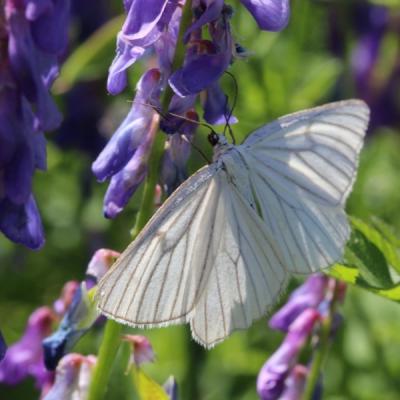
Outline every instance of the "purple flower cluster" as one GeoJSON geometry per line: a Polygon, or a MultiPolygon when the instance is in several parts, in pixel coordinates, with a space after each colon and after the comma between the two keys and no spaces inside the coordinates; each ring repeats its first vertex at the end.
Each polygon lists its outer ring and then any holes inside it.
{"type": "MultiPolygon", "coordinates": [[[[76,281],[67,282],[62,290],[60,298],[55,301],[52,308],[48,307],[42,307],[34,311],[29,318],[25,332],[21,339],[9,347],[4,358],[0,363],[0,383],[16,385],[30,375],[35,379],[37,387],[42,390],[42,396],[53,386],[55,373],[53,372],[60,360],[66,359],[56,374],[56,385],[62,384],[57,382],[59,372],[62,376],[61,383],[71,374],[64,372],[73,367],[74,363],[70,364],[71,359],[65,355],[79,339],[83,335],[88,331],[99,318],[86,292],[94,287],[99,279],[103,276],[120,253],[106,249],[100,249],[93,256],[87,268],[85,281],[80,283],[76,281]],[[61,320],[58,329],[51,336],[52,326],[61,320]]],[[[54,399],[59,397],[48,397],[54,399]]]]}
{"type": "MultiPolygon", "coordinates": [[[[257,389],[260,399],[267,400],[283,399],[288,400],[301,398],[307,377],[309,368],[298,363],[300,352],[316,329],[324,319],[329,317],[331,301],[343,301],[345,288],[344,284],[322,274],[315,274],[308,278],[305,283],[292,293],[287,303],[276,313],[272,317],[269,322],[270,327],[288,333],[281,345],[266,362],[260,371],[257,381],[257,389]]],[[[318,338],[316,333],[313,345],[318,345],[318,338]]],[[[333,329],[337,328],[333,324],[333,329]]]]}
{"type": "MultiPolygon", "coordinates": [[[[104,200],[104,213],[106,217],[113,218],[121,211],[146,175],[148,156],[154,134],[151,123],[156,109],[160,109],[160,96],[167,90],[173,90],[173,96],[169,106],[169,113],[160,124],[161,129],[169,135],[166,154],[163,163],[163,188],[169,195],[186,177],[185,165],[190,153],[190,143],[196,130],[196,124],[185,121],[182,117],[192,120],[199,120],[194,108],[196,101],[202,92],[203,119],[212,124],[231,123],[237,121],[230,113],[227,98],[219,84],[219,80],[233,61],[235,44],[230,27],[230,20],[234,11],[221,0],[192,0],[192,21],[183,36],[185,47],[185,56],[183,65],[174,70],[173,61],[178,42],[178,34],[185,0],[125,0],[124,4],[127,15],[125,22],[117,38],[117,54],[110,68],[107,87],[111,94],[118,94],[127,87],[127,70],[138,60],[151,52],[156,56],[158,67],[145,72],[137,87],[137,93],[130,112],[93,165],[93,171],[100,182],[111,177],[111,182],[104,200]]],[[[261,29],[277,31],[286,26],[289,16],[289,0],[242,0],[243,5],[251,12],[261,29]]]]}
{"type": "Polygon", "coordinates": [[[49,89],[58,73],[59,59],[67,46],[67,32],[69,12],[69,0],[6,0],[0,11],[0,161],[0,231],[12,241],[23,244],[32,249],[39,249],[44,244],[44,235],[39,212],[32,194],[32,180],[35,169],[46,170],[46,149],[43,131],[53,130],[60,125],[61,117],[49,93],[49,89]]]}

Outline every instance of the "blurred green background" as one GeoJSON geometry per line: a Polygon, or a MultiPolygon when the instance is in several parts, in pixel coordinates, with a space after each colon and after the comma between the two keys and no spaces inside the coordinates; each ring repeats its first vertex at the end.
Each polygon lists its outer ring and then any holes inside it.
{"type": "MultiPolygon", "coordinates": [[[[232,20],[232,31],[237,41],[248,50],[248,59],[236,59],[230,70],[238,82],[237,104],[234,113],[240,121],[233,129],[237,138],[243,138],[254,129],[280,115],[330,101],[354,97],[365,98],[372,108],[372,123],[361,159],[358,178],[348,205],[348,213],[364,218],[377,215],[400,232],[400,1],[297,0],[292,2],[292,14],[289,27],[280,34],[260,32],[240,2],[231,2],[236,11],[232,20]],[[362,46],[367,40],[378,45],[373,57],[365,57],[362,46]],[[363,67],[370,67],[366,73],[359,75],[363,67]]],[[[133,226],[140,196],[140,189],[125,211],[112,222],[102,217],[102,200],[106,185],[95,182],[90,170],[90,164],[129,109],[135,82],[151,61],[151,56],[130,69],[131,89],[116,97],[108,96],[105,86],[107,71],[114,54],[115,36],[122,22],[120,0],[104,1],[75,1],[70,51],[54,92],[66,119],[60,131],[48,134],[48,172],[35,175],[35,192],[46,229],[46,245],[40,252],[33,252],[0,238],[0,326],[8,345],[18,340],[32,311],[42,305],[51,305],[68,279],[81,280],[90,257],[97,248],[105,247],[122,251],[130,241],[129,231],[133,226]]],[[[352,286],[349,290],[343,309],[344,322],[332,347],[324,376],[324,399],[396,400],[400,398],[400,305],[352,286]]],[[[205,351],[191,340],[187,326],[141,331],[149,337],[157,355],[157,361],[144,369],[161,384],[171,373],[178,381],[183,399],[256,399],[255,383],[258,370],[283,339],[283,334],[269,330],[266,317],[244,332],[238,332],[211,351],[205,351]]],[[[0,399],[33,399],[39,397],[31,380],[17,387],[0,386],[0,399]]],[[[107,399],[125,399],[126,382],[116,367],[107,399]]],[[[98,330],[89,333],[75,349],[85,354],[97,352],[102,332],[98,330]]],[[[206,140],[208,131],[200,128],[195,141],[207,152],[212,152],[206,140]]],[[[190,174],[204,162],[194,150],[189,165],[190,174]]],[[[232,100],[234,93],[231,78],[223,77],[222,85],[232,100]]],[[[290,287],[295,287],[299,282],[294,280],[290,287]]]]}

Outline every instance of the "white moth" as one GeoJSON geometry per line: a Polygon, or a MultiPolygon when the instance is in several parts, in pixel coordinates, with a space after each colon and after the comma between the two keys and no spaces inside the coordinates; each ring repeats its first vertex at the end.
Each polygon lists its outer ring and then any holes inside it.
{"type": "Polygon", "coordinates": [[[223,135],[210,134],[214,148],[214,162],[195,173],[174,192],[152,218],[135,241],[131,243],[99,284],[97,300],[99,308],[104,315],[119,322],[137,327],[157,327],[175,324],[190,323],[193,338],[208,348],[223,340],[234,330],[247,328],[253,321],[267,313],[284,289],[289,276],[293,274],[309,274],[320,270],[341,259],[350,231],[344,208],[355,179],[358,160],[369,118],[369,109],[363,101],[350,100],[330,104],[285,116],[253,132],[240,146],[229,145],[223,135]]]}

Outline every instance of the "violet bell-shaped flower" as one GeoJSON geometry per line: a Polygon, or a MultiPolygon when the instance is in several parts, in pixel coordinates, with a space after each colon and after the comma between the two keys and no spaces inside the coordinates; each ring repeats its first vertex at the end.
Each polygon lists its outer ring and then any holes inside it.
{"type": "Polygon", "coordinates": [[[290,4],[289,0],[240,0],[243,5],[245,6],[255,19],[260,29],[270,31],[279,31],[285,28],[289,20],[290,12],[290,4]]]}
{"type": "Polygon", "coordinates": [[[158,114],[154,113],[149,127],[144,140],[137,149],[132,157],[122,169],[112,177],[108,188],[104,198],[104,205],[103,210],[106,218],[115,218],[124,208],[135,191],[144,180],[147,174],[147,165],[153,141],[158,129],[158,122],[159,118],[158,114]]]}
{"type": "Polygon", "coordinates": [[[206,89],[205,94],[205,99],[203,107],[204,111],[203,117],[205,121],[212,125],[225,124],[233,124],[238,122],[237,118],[232,115],[232,111],[230,107],[229,108],[228,97],[224,93],[221,88],[218,82],[214,82],[206,89]]]}
{"type": "MultiPolygon", "coordinates": [[[[168,136],[162,162],[161,179],[164,191],[169,195],[187,178],[186,164],[189,158],[191,151],[191,145],[197,126],[196,122],[187,121],[184,120],[178,132],[168,136]]],[[[193,121],[198,121],[198,117],[196,111],[189,111],[186,115],[187,118],[193,121]]]]}
{"type": "Polygon", "coordinates": [[[61,359],[56,371],[56,374],[54,383],[47,393],[42,398],[42,400],[67,400],[76,399],[82,400],[87,398],[93,370],[97,360],[95,356],[91,355],[85,356],[76,353],[72,353],[65,356],[61,359]]]}
{"type": "Polygon", "coordinates": [[[297,317],[297,319],[290,325],[288,333],[278,350],[271,356],[260,370],[257,380],[257,391],[261,400],[271,400],[278,399],[284,388],[285,381],[288,375],[296,363],[301,349],[311,333],[315,324],[320,318],[319,313],[313,309],[307,309],[297,317]]]}
{"type": "Polygon", "coordinates": [[[298,364],[292,370],[288,376],[285,383],[285,387],[279,399],[280,400],[300,400],[304,391],[305,385],[309,370],[306,366],[298,364]]]}
{"type": "Polygon", "coordinates": [[[21,243],[33,249],[39,249],[44,244],[44,235],[39,212],[31,192],[34,169],[46,169],[46,153],[44,135],[40,132],[33,131],[33,116],[27,101],[20,97],[19,93],[14,87],[13,79],[7,70],[1,70],[0,75],[0,231],[11,240],[17,243],[21,243]]]}
{"type": "MultiPolygon", "coordinates": [[[[62,36],[62,40],[55,40],[54,48],[55,53],[48,52],[47,44],[48,38],[60,38],[57,34],[62,29],[67,29],[63,26],[62,28],[57,24],[53,25],[50,30],[43,31],[43,25],[39,25],[43,20],[43,15],[33,22],[26,19],[25,12],[15,1],[7,0],[6,13],[9,32],[9,43],[8,48],[11,71],[22,93],[36,108],[35,119],[35,130],[54,130],[61,122],[61,116],[56,107],[49,92],[49,88],[58,74],[58,62],[57,55],[64,47],[58,47],[66,44],[66,37],[62,36]],[[44,51],[40,46],[45,47],[44,51]]],[[[66,9],[61,11],[67,22],[69,10],[68,1],[57,0],[59,4],[65,3],[66,9]]],[[[45,16],[48,21],[52,21],[59,13],[45,16]]]]}
{"type": "Polygon", "coordinates": [[[71,350],[76,343],[95,323],[103,318],[98,316],[94,305],[90,299],[88,294],[88,290],[95,286],[108,270],[120,253],[107,249],[99,249],[95,253],[89,263],[86,272],[86,279],[75,289],[73,298],[67,308],[64,316],[57,329],[54,333],[43,340],[44,360],[46,367],[50,370],[54,370],[60,360],[67,352],[71,350]]]}
{"type": "Polygon", "coordinates": [[[277,311],[271,318],[269,321],[269,326],[273,329],[278,329],[286,332],[294,320],[305,310],[309,308],[317,309],[319,305],[324,299],[329,283],[329,278],[323,274],[314,274],[309,277],[300,287],[293,291],[285,305],[277,311]]]}
{"type": "Polygon", "coordinates": [[[110,183],[104,199],[104,215],[108,218],[113,218],[121,212],[134,192],[144,179],[147,173],[147,163],[153,141],[158,125],[159,116],[153,107],[158,97],[160,73],[158,69],[151,69],[144,74],[137,85],[137,92],[130,112],[106,146],[92,165],[92,169],[99,182],[111,177],[110,183]]]}
{"type": "Polygon", "coordinates": [[[93,173],[101,183],[118,172],[124,167],[134,154],[138,147],[143,142],[155,112],[152,106],[155,102],[159,88],[160,73],[158,69],[151,69],[144,73],[136,86],[136,94],[130,111],[103,150],[94,162],[92,166],[93,173]]]}
{"type": "Polygon", "coordinates": [[[127,83],[126,70],[144,54],[147,48],[151,47],[162,36],[164,32],[170,29],[169,25],[172,17],[176,11],[180,12],[179,0],[133,0],[124,3],[127,13],[127,18],[117,38],[117,54],[109,70],[107,87],[109,92],[114,95],[119,93],[125,88],[127,83]]]}
{"type": "Polygon", "coordinates": [[[41,307],[32,313],[29,318],[25,332],[22,338],[17,342],[10,346],[4,358],[0,363],[0,382],[12,385],[17,384],[27,377],[32,375],[34,378],[39,389],[53,380],[53,374],[45,369],[43,361],[42,340],[50,333],[52,324],[55,320],[55,315],[51,309],[47,307],[41,307]]]}
{"type": "Polygon", "coordinates": [[[125,335],[121,338],[125,341],[131,344],[132,348],[131,357],[131,363],[138,367],[145,363],[153,362],[155,358],[155,355],[151,344],[149,340],[145,336],[139,335],[125,335]]]}
{"type": "Polygon", "coordinates": [[[0,231],[2,231],[6,237],[15,242],[23,244],[32,249],[38,249],[44,245],[44,233],[39,212],[35,201],[32,194],[25,203],[20,205],[11,202],[7,197],[0,200],[0,231]]]}
{"type": "MultiPolygon", "coordinates": [[[[184,65],[173,73],[169,79],[169,84],[176,94],[182,97],[199,93],[200,92],[219,80],[222,75],[229,66],[232,60],[233,41],[230,29],[230,19],[232,15],[232,7],[224,5],[220,9],[220,14],[216,16],[213,9],[210,18],[215,17],[214,21],[209,21],[209,16],[203,19],[202,17],[210,11],[213,7],[213,3],[209,3],[200,16],[197,21],[209,22],[209,29],[211,40],[198,39],[189,41],[189,47],[184,65]]],[[[200,29],[196,21],[189,30],[190,33],[194,27],[200,29]]]]}

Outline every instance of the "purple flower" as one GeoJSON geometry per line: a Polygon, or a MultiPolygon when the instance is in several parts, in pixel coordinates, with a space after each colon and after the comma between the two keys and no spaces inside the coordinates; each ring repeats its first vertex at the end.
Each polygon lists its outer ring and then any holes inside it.
{"type": "Polygon", "coordinates": [[[220,86],[216,81],[207,88],[205,95],[204,110],[203,118],[209,123],[212,124],[232,124],[237,123],[237,118],[231,115],[230,116],[231,111],[229,107],[228,98],[223,92],[220,86]]]}
{"type": "Polygon", "coordinates": [[[70,306],[72,302],[76,292],[79,288],[79,286],[80,286],[78,281],[68,281],[64,286],[61,292],[61,294],[60,298],[56,300],[53,304],[53,308],[57,314],[57,315],[62,316],[64,315],[66,311],[70,306]]]}
{"type": "MultiPolygon", "coordinates": [[[[46,53],[39,49],[31,31],[31,22],[27,20],[22,10],[9,6],[7,19],[9,28],[9,58],[11,71],[22,93],[31,103],[35,104],[37,111],[35,117],[35,128],[38,130],[52,130],[59,126],[61,120],[61,116],[57,110],[55,105],[48,90],[58,73],[58,65],[56,54],[46,53]]],[[[46,32],[47,36],[53,32],[46,32]]]]}
{"type": "MultiPolygon", "coordinates": [[[[189,130],[194,131],[192,125],[178,118],[194,108],[196,99],[201,92],[206,91],[204,118],[211,123],[235,123],[237,118],[231,116],[227,98],[217,83],[232,62],[235,47],[230,28],[230,20],[233,14],[232,7],[225,5],[223,0],[194,0],[192,4],[193,23],[184,32],[183,41],[186,46],[184,63],[180,68],[172,67],[177,41],[183,4],[177,0],[125,0],[124,5],[127,15],[125,22],[117,38],[117,53],[109,70],[108,89],[111,94],[117,94],[125,88],[127,83],[126,71],[132,65],[150,49],[154,51],[158,59],[159,67],[159,77],[153,88],[141,92],[139,87],[132,109],[118,130],[93,165],[93,172],[100,181],[112,178],[104,200],[104,213],[107,218],[113,218],[120,213],[130,198],[147,174],[147,164],[156,128],[154,111],[141,107],[138,103],[148,103],[159,107],[161,94],[168,84],[175,93],[170,103],[166,118],[159,126],[165,133],[176,134],[169,139],[163,162],[162,182],[168,194],[186,178],[185,164],[189,156],[189,147],[187,142],[182,139],[182,131],[189,130]],[[208,36],[203,35],[207,26],[208,36]]],[[[242,1],[263,29],[279,30],[286,24],[289,13],[288,0],[272,1],[242,1]]]]}
{"type": "Polygon", "coordinates": [[[39,0],[39,5],[42,5],[41,10],[36,9],[37,12],[33,14],[27,8],[25,12],[26,17],[32,21],[31,26],[32,37],[39,48],[47,54],[62,55],[66,48],[68,43],[68,34],[70,7],[70,0],[39,0]],[[44,7],[42,3],[46,3],[44,7]]]}
{"type": "MultiPolygon", "coordinates": [[[[169,136],[166,145],[166,149],[163,156],[161,174],[161,180],[165,192],[169,195],[187,178],[186,164],[191,152],[191,143],[197,127],[197,125],[193,122],[181,120],[181,126],[178,132],[169,136]]],[[[186,114],[187,118],[197,122],[198,117],[196,112],[192,111],[186,114]]]]}
{"type": "Polygon", "coordinates": [[[43,340],[44,360],[46,366],[50,371],[56,368],[59,361],[67,352],[71,350],[76,343],[99,319],[95,308],[88,296],[88,290],[97,284],[98,280],[102,277],[114,262],[120,253],[107,249],[101,249],[96,251],[89,263],[87,268],[85,281],[79,286],[75,286],[72,300],[68,289],[66,295],[68,295],[66,300],[71,303],[66,308],[65,314],[57,329],[54,333],[43,340]]]}
{"type": "Polygon", "coordinates": [[[44,400],[59,400],[82,399],[86,399],[88,395],[89,386],[93,370],[96,363],[96,357],[92,355],[86,356],[74,353],[67,355],[61,359],[56,371],[56,374],[54,383],[42,398],[44,400]]]}
{"type": "Polygon", "coordinates": [[[325,297],[326,291],[328,286],[329,278],[322,274],[314,274],[307,279],[303,285],[302,285],[292,293],[287,302],[281,309],[272,316],[269,322],[269,326],[274,329],[278,329],[283,331],[287,331],[294,320],[305,310],[309,308],[317,309],[319,305],[325,297]]]}
{"type": "Polygon", "coordinates": [[[289,0],[240,0],[242,4],[246,7],[255,19],[260,29],[271,31],[279,31],[286,27],[290,14],[290,5],[289,0]]]}
{"type": "MultiPolygon", "coordinates": [[[[132,157],[123,168],[112,177],[108,188],[104,198],[104,214],[106,218],[115,218],[123,209],[128,202],[130,198],[145,178],[147,174],[147,164],[152,144],[158,127],[157,124],[152,122],[148,128],[147,134],[144,140],[137,149],[132,157]]],[[[153,119],[158,120],[158,115],[154,114],[153,119]]]]}
{"type": "Polygon", "coordinates": [[[0,230],[11,240],[25,245],[33,249],[39,249],[44,243],[44,235],[40,217],[35,201],[31,193],[33,176],[36,169],[46,170],[46,148],[43,130],[53,130],[61,123],[61,117],[48,91],[58,73],[59,55],[66,49],[69,8],[69,0],[6,0],[4,6],[4,22],[1,40],[0,71],[0,230]]]}
{"type": "Polygon", "coordinates": [[[44,245],[44,234],[39,212],[36,205],[36,203],[32,194],[26,202],[26,203],[19,205],[12,202],[6,198],[0,199],[0,230],[11,240],[17,243],[20,243],[32,249],[38,249],[44,245]]]}
{"type": "Polygon", "coordinates": [[[47,307],[41,307],[32,313],[30,317],[23,337],[9,348],[4,359],[0,363],[0,382],[12,385],[19,383],[28,376],[34,376],[37,386],[41,388],[53,380],[53,374],[45,369],[43,361],[43,353],[41,343],[43,338],[49,334],[51,326],[55,319],[55,315],[51,309],[47,307]]]}
{"type": "Polygon", "coordinates": [[[171,375],[163,385],[163,387],[168,396],[170,400],[178,400],[178,386],[176,381],[174,377],[172,376],[171,375]]]}
{"type": "Polygon", "coordinates": [[[111,176],[111,181],[104,200],[104,213],[107,218],[114,218],[124,207],[133,193],[147,175],[147,161],[157,126],[153,123],[158,116],[151,105],[154,97],[159,89],[160,72],[155,68],[146,72],[137,85],[137,92],[130,112],[106,146],[92,165],[92,169],[98,180],[103,181],[111,176]]]}
{"type": "Polygon", "coordinates": [[[0,330],[0,362],[4,357],[5,355],[7,350],[7,346],[3,336],[0,330]]]}
{"type": "Polygon", "coordinates": [[[284,388],[286,378],[296,363],[300,350],[304,345],[314,326],[320,317],[319,313],[315,310],[311,309],[307,309],[301,314],[297,318],[290,326],[288,333],[282,344],[274,354],[269,358],[260,371],[257,381],[257,392],[262,400],[269,400],[278,399],[284,388]]]}
{"type": "Polygon", "coordinates": [[[202,21],[209,24],[209,30],[212,41],[201,39],[193,40],[191,46],[188,51],[185,63],[182,68],[175,71],[169,79],[169,83],[175,93],[182,97],[199,93],[211,85],[218,81],[230,64],[232,60],[233,39],[230,30],[230,25],[229,20],[232,14],[232,9],[228,6],[218,7],[220,15],[215,15],[214,4],[209,2],[208,6],[189,30],[196,28],[200,29],[202,25],[196,23],[202,21]],[[210,9],[212,9],[212,13],[208,15],[210,9]],[[210,22],[211,17],[216,18],[210,22]],[[202,18],[205,14],[206,18],[202,18]]]}
{"type": "Polygon", "coordinates": [[[139,367],[141,365],[145,363],[153,362],[155,358],[155,355],[151,344],[149,340],[145,336],[139,335],[125,335],[121,338],[126,341],[132,345],[131,363],[139,367]]]}
{"type": "Polygon", "coordinates": [[[308,368],[304,366],[299,364],[294,367],[288,376],[285,383],[285,388],[280,396],[280,400],[297,400],[301,399],[304,390],[307,377],[308,373],[308,368]]]}
{"type": "MultiPolygon", "coordinates": [[[[100,249],[95,252],[90,261],[86,270],[86,285],[89,286],[88,278],[90,277],[95,284],[101,279],[116,260],[120,255],[120,253],[110,249],[100,249]]],[[[90,289],[94,286],[90,286],[89,289],[90,289]]]]}
{"type": "Polygon", "coordinates": [[[144,54],[146,49],[152,46],[162,36],[165,31],[171,30],[170,23],[173,15],[178,5],[178,1],[174,0],[170,1],[164,0],[133,0],[125,3],[127,13],[127,17],[122,29],[117,38],[117,54],[110,68],[107,87],[110,94],[118,94],[124,89],[127,83],[126,73],[126,69],[138,60],[144,54]]]}

